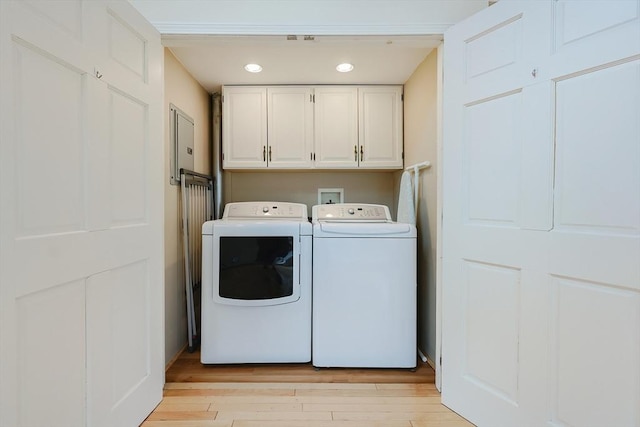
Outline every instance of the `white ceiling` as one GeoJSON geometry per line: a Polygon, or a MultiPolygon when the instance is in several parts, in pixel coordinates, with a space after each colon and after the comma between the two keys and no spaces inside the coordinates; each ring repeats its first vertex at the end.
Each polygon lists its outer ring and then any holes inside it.
{"type": "Polygon", "coordinates": [[[287,36],[190,36],[170,37],[164,36],[163,42],[199,83],[209,92],[217,91],[223,84],[402,84],[408,79],[419,64],[441,40],[441,36],[371,36],[365,37],[343,36],[315,36],[315,40],[304,40],[302,35],[296,40],[287,40],[287,36]],[[336,64],[347,62],[354,64],[354,71],[347,73],[336,72],[336,64]],[[263,68],[262,73],[248,73],[243,68],[246,63],[259,63],[263,68]]]}
{"type": "Polygon", "coordinates": [[[487,0],[161,0],[130,0],[140,13],[156,27],[162,35],[163,43],[208,92],[217,92],[222,84],[403,84],[433,48],[439,45],[446,28],[487,6],[487,0]],[[338,73],[334,68],[340,62],[351,62],[355,68],[351,73],[338,73]],[[259,63],[263,68],[262,73],[252,74],[244,71],[243,66],[250,63],[259,63]],[[297,40],[287,40],[287,35],[297,35],[297,40]],[[305,35],[311,35],[314,40],[305,40],[305,35]]]}

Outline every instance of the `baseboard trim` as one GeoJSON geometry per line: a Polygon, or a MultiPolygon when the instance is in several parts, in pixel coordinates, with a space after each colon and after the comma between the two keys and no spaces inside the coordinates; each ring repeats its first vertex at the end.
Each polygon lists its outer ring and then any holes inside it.
{"type": "Polygon", "coordinates": [[[177,360],[181,355],[187,348],[188,344],[185,344],[167,364],[166,363],[165,370],[165,374],[170,368],[177,360]]]}
{"type": "Polygon", "coordinates": [[[434,371],[436,370],[436,366],[434,362],[429,358],[427,357],[426,363],[431,366],[434,370],[434,371]]]}
{"type": "Polygon", "coordinates": [[[436,367],[435,363],[418,348],[418,354],[422,362],[426,363],[432,368],[436,371],[436,367]]]}

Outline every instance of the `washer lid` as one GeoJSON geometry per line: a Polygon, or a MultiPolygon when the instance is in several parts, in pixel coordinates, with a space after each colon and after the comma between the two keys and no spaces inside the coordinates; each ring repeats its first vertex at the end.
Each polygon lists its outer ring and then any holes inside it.
{"type": "Polygon", "coordinates": [[[392,222],[391,216],[388,207],[384,205],[356,203],[358,204],[326,204],[313,206],[312,211],[312,218],[314,222],[318,221],[327,222],[362,222],[369,223],[373,222],[378,223],[392,222]]]}

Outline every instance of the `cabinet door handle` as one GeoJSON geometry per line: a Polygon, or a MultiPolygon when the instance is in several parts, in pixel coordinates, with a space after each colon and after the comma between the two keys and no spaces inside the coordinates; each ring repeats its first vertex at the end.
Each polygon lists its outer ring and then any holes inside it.
{"type": "Polygon", "coordinates": [[[358,146],[354,145],[354,161],[357,162],[358,160],[358,154],[357,147],[358,146]]]}
{"type": "Polygon", "coordinates": [[[263,161],[266,161],[266,146],[263,146],[263,161]]]}
{"type": "Polygon", "coordinates": [[[269,146],[269,152],[268,150],[269,158],[269,162],[271,162],[272,158],[272,148],[273,147],[269,146]]]}
{"type": "Polygon", "coordinates": [[[360,162],[364,161],[363,160],[363,146],[360,146],[360,162]]]}

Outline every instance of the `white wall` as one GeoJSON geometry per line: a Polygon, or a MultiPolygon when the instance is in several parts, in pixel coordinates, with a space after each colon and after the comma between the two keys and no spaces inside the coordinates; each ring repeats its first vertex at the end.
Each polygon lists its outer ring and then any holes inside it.
{"type": "MultiPolygon", "coordinates": [[[[418,346],[432,361],[436,361],[435,345],[436,341],[436,289],[437,189],[437,172],[439,166],[437,160],[437,50],[433,50],[417,68],[404,86],[404,133],[405,167],[427,160],[431,162],[431,168],[420,171],[420,187],[417,218],[418,240],[418,346]]],[[[400,173],[396,173],[396,192],[399,183],[400,173]]]]}
{"type": "Polygon", "coordinates": [[[165,79],[164,95],[165,122],[165,341],[165,360],[168,364],[187,343],[187,333],[186,310],[180,211],[181,207],[179,186],[170,185],[170,155],[169,104],[173,104],[194,119],[194,171],[210,175],[211,167],[211,127],[210,96],[177,60],[169,49],[165,49],[164,75],[165,79]]]}

